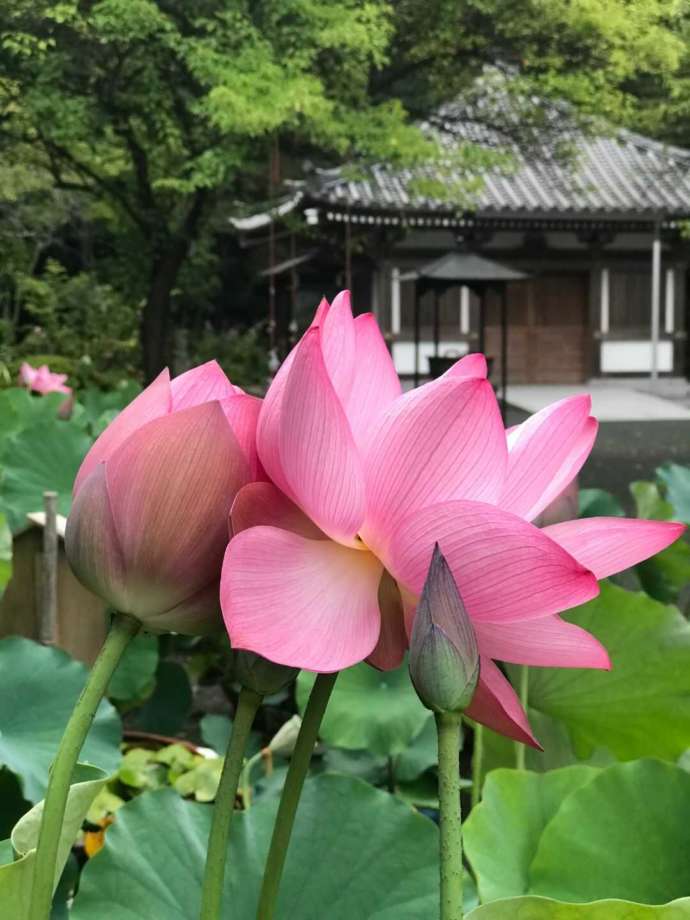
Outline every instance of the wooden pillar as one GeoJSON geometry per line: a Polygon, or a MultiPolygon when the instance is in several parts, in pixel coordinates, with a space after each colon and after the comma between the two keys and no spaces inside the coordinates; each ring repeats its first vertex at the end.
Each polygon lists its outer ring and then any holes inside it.
{"type": "Polygon", "coordinates": [[[505,424],[507,416],[507,391],[508,369],[508,333],[506,284],[504,281],[500,287],[500,310],[501,332],[501,412],[504,424],[505,424]]]}
{"type": "Polygon", "coordinates": [[[415,281],[414,325],[414,386],[417,387],[419,383],[419,356],[420,334],[420,318],[421,298],[422,294],[419,281],[415,281]]]}
{"type": "Polygon", "coordinates": [[[654,236],[652,244],[652,272],[651,295],[651,357],[650,376],[652,383],[658,379],[659,350],[661,294],[661,242],[660,225],[657,221],[654,230],[654,236]]]}
{"type": "Polygon", "coordinates": [[[440,302],[441,292],[439,288],[434,289],[434,304],[433,327],[434,357],[439,357],[440,335],[440,302]]]}

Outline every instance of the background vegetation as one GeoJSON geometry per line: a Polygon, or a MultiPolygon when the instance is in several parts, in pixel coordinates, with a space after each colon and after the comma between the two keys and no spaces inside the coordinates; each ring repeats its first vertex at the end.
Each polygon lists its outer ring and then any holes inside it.
{"type": "MultiPolygon", "coordinates": [[[[255,324],[264,314],[264,291],[252,277],[227,223],[230,215],[265,207],[281,190],[284,179],[301,177],[309,167],[372,160],[411,163],[447,156],[416,124],[462,92],[469,92],[487,64],[510,70],[509,90],[521,100],[521,119],[505,121],[506,142],[522,139],[525,126],[542,124],[541,98],[569,100],[578,114],[599,116],[681,141],[687,137],[688,18],[684,0],[532,0],[516,5],[508,0],[349,0],[336,4],[321,0],[204,0],[191,6],[181,0],[17,0],[0,8],[0,236],[4,250],[0,274],[0,348],[9,377],[19,359],[35,355],[62,356],[78,382],[103,383],[139,372],[148,379],[171,359],[182,365],[194,360],[196,339],[255,324]],[[176,332],[188,332],[180,352],[176,332]]],[[[453,164],[473,175],[493,155],[466,147],[456,150],[453,164]]]]}

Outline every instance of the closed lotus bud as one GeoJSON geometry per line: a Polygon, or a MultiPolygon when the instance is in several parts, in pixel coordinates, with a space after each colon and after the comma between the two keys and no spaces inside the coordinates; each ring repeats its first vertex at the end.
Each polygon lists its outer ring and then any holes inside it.
{"type": "Polygon", "coordinates": [[[170,380],[167,369],[120,413],[96,441],[83,462],[75,481],[73,506],[67,522],[65,545],[68,560],[79,580],[118,610],[135,616],[150,630],[203,634],[222,627],[219,603],[219,578],[228,538],[228,513],[239,488],[257,478],[258,462],[254,446],[256,423],[260,402],[232,385],[215,361],[170,380]]]}
{"type": "Polygon", "coordinates": [[[233,677],[240,685],[261,695],[270,695],[277,692],[294,680],[299,672],[297,669],[274,663],[255,653],[248,651],[238,650],[233,652],[233,677]]]}
{"type": "Polygon", "coordinates": [[[297,715],[293,715],[288,721],[284,723],[269,743],[267,747],[271,754],[283,757],[290,757],[293,753],[302,722],[301,718],[297,715]]]}
{"type": "Polygon", "coordinates": [[[410,643],[409,668],[412,681],[419,698],[426,707],[437,713],[464,711],[472,700],[479,676],[479,655],[475,633],[452,574],[437,544],[432,559],[415,617],[410,643]]]}

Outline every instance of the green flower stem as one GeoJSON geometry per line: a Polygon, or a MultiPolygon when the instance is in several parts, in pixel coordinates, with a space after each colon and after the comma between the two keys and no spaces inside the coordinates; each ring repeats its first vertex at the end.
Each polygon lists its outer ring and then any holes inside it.
{"type": "Polygon", "coordinates": [[[209,839],[202,892],[200,920],[219,920],[222,900],[229,834],[240,776],[243,770],[244,754],[254,719],[263,697],[248,688],[242,688],[238,701],[232,732],[225,758],[216,796],[209,839]]]}
{"type": "MultiPolygon", "coordinates": [[[[527,711],[528,699],[529,670],[527,665],[521,665],[519,671],[519,699],[524,710],[527,711]]],[[[516,769],[525,770],[525,764],[526,748],[524,744],[515,740],[516,769]]]]}
{"type": "Polygon", "coordinates": [[[483,762],[484,726],[479,723],[474,723],[474,736],[472,760],[472,781],[471,804],[472,810],[480,802],[481,797],[483,762]]]}
{"type": "Polygon", "coordinates": [[[35,860],[30,913],[30,920],[48,920],[51,912],[58,845],[73,771],[100,702],[106,691],[113,673],[129,643],[140,629],[140,622],[128,614],[116,613],[103,646],[94,664],[64,732],[56,757],[52,765],[44,805],[35,860]]]}
{"type": "Polygon", "coordinates": [[[460,783],[460,770],[459,766],[461,715],[457,713],[437,713],[435,717],[437,729],[438,743],[439,796],[440,814],[440,920],[463,920],[463,870],[460,783]]]}
{"type": "Polygon", "coordinates": [[[318,674],[312,689],[290,763],[277,814],[265,868],[257,913],[257,920],[272,920],[274,914],[283,870],[298,804],[321,723],[338,674],[318,674]]]}
{"type": "Polygon", "coordinates": [[[244,809],[248,811],[251,806],[251,777],[254,766],[263,759],[263,751],[259,750],[257,753],[247,760],[243,767],[239,783],[239,791],[241,796],[244,809]]]}

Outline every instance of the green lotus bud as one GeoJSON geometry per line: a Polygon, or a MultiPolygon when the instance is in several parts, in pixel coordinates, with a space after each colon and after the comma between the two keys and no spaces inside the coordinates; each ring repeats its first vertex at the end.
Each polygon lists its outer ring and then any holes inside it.
{"type": "Polygon", "coordinates": [[[414,621],[410,644],[409,667],[412,681],[419,698],[425,706],[436,713],[464,711],[472,700],[479,676],[479,652],[473,627],[447,562],[436,544],[414,621]]]}
{"type": "Polygon", "coordinates": [[[284,723],[268,744],[268,749],[272,754],[284,757],[290,757],[294,750],[301,726],[302,722],[301,718],[297,715],[293,715],[288,721],[284,723]]]}
{"type": "Polygon", "coordinates": [[[272,662],[253,652],[238,650],[233,652],[233,678],[242,686],[263,696],[276,693],[296,678],[300,670],[272,662]]]}

